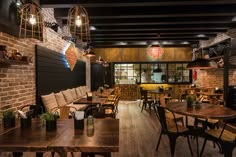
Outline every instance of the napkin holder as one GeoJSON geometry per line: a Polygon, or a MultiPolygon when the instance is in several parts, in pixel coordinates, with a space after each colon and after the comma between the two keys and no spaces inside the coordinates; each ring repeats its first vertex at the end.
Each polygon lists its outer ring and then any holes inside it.
{"type": "Polygon", "coordinates": [[[86,93],[87,97],[87,101],[92,101],[92,92],[88,92],[86,93]]]}

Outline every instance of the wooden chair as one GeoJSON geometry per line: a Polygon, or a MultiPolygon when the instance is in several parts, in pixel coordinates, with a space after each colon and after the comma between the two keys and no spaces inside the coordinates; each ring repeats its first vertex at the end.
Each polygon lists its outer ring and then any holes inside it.
{"type": "MultiPolygon", "coordinates": [[[[179,114],[175,114],[175,117],[173,117],[173,115],[170,111],[169,113],[167,109],[166,112],[166,118],[170,119],[171,120],[176,120],[176,122],[181,122],[182,124],[183,127],[184,125],[184,116],[179,114]]],[[[164,107],[166,106],[166,103],[164,95],[161,95],[160,98],[160,105],[164,107]]]]}
{"type": "Polygon", "coordinates": [[[50,112],[58,115],[60,119],[67,119],[73,116],[73,112],[76,111],[76,107],[72,106],[59,106],[52,108],[50,111],[50,112]]]}
{"type": "Polygon", "coordinates": [[[210,140],[216,143],[220,144],[222,150],[224,154],[224,157],[232,157],[232,154],[233,150],[236,146],[236,134],[226,129],[226,127],[228,123],[226,120],[223,125],[223,128],[215,129],[210,129],[205,131],[206,135],[203,145],[200,155],[201,156],[202,156],[205,148],[205,143],[206,145],[207,140],[210,140]]]}
{"type": "Polygon", "coordinates": [[[174,121],[169,122],[167,118],[166,117],[166,110],[165,108],[161,106],[155,105],[155,112],[161,125],[161,133],[159,137],[158,142],[156,147],[156,151],[158,150],[161,139],[161,138],[163,134],[168,136],[170,145],[171,152],[171,156],[173,157],[175,152],[175,147],[177,138],[180,136],[186,136],[187,138],[188,143],[191,154],[192,155],[193,155],[189,139],[190,132],[189,132],[188,128],[185,127],[177,124],[175,117],[175,115],[173,112],[169,111],[172,115],[173,113],[174,121]]]}

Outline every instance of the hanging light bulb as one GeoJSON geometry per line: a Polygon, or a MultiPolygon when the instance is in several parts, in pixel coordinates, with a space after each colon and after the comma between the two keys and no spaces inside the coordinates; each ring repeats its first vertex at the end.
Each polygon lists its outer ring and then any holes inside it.
{"type": "Polygon", "coordinates": [[[82,23],[80,16],[77,16],[76,19],[75,24],[76,22],[76,26],[80,27],[82,23]]]}
{"type": "Polygon", "coordinates": [[[31,14],[29,19],[29,23],[32,25],[35,25],[36,23],[36,18],[34,14],[31,14]]]}

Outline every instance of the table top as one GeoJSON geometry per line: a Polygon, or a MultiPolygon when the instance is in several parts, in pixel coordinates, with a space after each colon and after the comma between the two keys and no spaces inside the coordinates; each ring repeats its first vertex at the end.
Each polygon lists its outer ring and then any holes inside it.
{"type": "Polygon", "coordinates": [[[96,104],[94,105],[99,104],[104,104],[106,100],[106,98],[102,98],[97,97],[93,98],[91,99],[93,100],[87,100],[87,98],[82,98],[77,100],[72,103],[76,104],[88,104],[92,105],[96,104]]]}
{"type": "Polygon", "coordinates": [[[194,108],[187,108],[187,106],[186,102],[171,102],[165,105],[166,108],[173,112],[181,114],[198,118],[204,118],[221,119],[231,119],[236,118],[236,110],[231,109],[226,107],[224,107],[217,105],[202,103],[200,108],[192,107],[194,108]]]}
{"type": "Polygon", "coordinates": [[[114,92],[114,88],[110,88],[108,89],[104,89],[104,91],[102,93],[97,91],[94,92],[94,93],[96,96],[106,98],[114,92]]]}
{"type": "Polygon", "coordinates": [[[223,93],[215,93],[201,92],[197,92],[197,94],[209,96],[223,96],[223,93]]]}
{"type": "Polygon", "coordinates": [[[57,131],[46,132],[46,128],[41,126],[40,120],[33,120],[31,128],[21,129],[19,125],[13,129],[7,130],[9,131],[3,132],[0,136],[0,151],[2,152],[6,151],[15,152],[26,152],[24,151],[39,152],[53,151],[55,150],[59,152],[76,150],[77,151],[87,151],[92,152],[90,151],[102,152],[106,151],[110,152],[119,150],[119,119],[95,119],[94,125],[95,127],[94,135],[90,137],[87,136],[86,123],[84,129],[85,130],[74,130],[73,119],[68,119],[64,120],[57,120],[57,131]]]}
{"type": "Polygon", "coordinates": [[[68,128],[65,132],[64,132],[55,140],[51,143],[50,144],[48,148],[52,151],[61,152],[59,151],[74,152],[80,151],[83,152],[118,152],[119,150],[119,120],[117,119],[104,119],[106,120],[95,119],[94,126],[95,127],[93,136],[87,136],[88,133],[86,127],[87,129],[86,120],[85,122],[84,129],[82,130],[75,130],[73,126],[68,128]]]}

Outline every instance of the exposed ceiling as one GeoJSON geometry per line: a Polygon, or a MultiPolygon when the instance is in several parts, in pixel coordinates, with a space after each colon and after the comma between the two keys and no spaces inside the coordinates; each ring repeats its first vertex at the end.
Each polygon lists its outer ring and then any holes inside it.
{"type": "Polygon", "coordinates": [[[96,28],[96,30],[91,30],[91,42],[94,47],[146,47],[151,45],[172,46],[190,46],[198,44],[200,40],[207,40],[212,37],[216,36],[217,33],[225,32],[231,28],[236,28],[236,23],[233,19],[236,14],[236,0],[166,0],[98,0],[40,0],[40,4],[42,8],[54,8],[55,18],[62,19],[64,25],[67,21],[68,9],[72,7],[76,4],[80,4],[81,6],[85,7],[89,15],[90,25],[96,28]]]}

